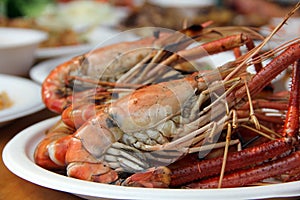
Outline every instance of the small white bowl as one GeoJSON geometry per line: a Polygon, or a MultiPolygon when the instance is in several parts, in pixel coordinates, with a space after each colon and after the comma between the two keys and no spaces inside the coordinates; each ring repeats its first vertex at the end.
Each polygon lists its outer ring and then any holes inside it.
{"type": "Polygon", "coordinates": [[[29,70],[33,63],[35,58],[35,52],[38,46],[42,41],[46,40],[48,36],[46,32],[36,30],[19,28],[11,28],[1,27],[0,30],[0,73],[24,76],[28,75],[29,70]]]}

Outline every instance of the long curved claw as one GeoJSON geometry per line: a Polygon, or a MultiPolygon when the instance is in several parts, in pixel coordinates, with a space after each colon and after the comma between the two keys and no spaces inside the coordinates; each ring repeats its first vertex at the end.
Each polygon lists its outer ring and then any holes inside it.
{"type": "MultiPolygon", "coordinates": [[[[222,183],[222,187],[231,187],[242,186],[268,178],[272,177],[276,175],[284,173],[298,167],[300,160],[300,151],[298,150],[285,157],[277,159],[271,162],[248,169],[238,171],[224,176],[222,183]]],[[[268,154],[272,152],[271,148],[275,143],[283,140],[283,139],[292,140],[292,143],[298,142],[297,137],[299,130],[299,116],[300,94],[300,60],[294,63],[293,71],[292,84],[288,111],[286,117],[284,128],[282,133],[283,137],[277,140],[256,147],[243,150],[240,154],[244,154],[247,152],[252,151],[254,156],[258,159],[258,148],[262,146],[266,148],[265,154],[260,157],[264,159],[271,158],[268,154]]],[[[209,179],[188,185],[188,187],[195,188],[214,188],[218,186],[219,177],[214,177],[209,179]]],[[[282,148],[289,146],[287,142],[282,148]]],[[[276,149],[280,149],[280,147],[276,145],[276,149]]],[[[242,161],[238,163],[242,165],[242,161]]],[[[227,158],[231,159],[232,156],[227,158]]],[[[239,155],[239,152],[235,153],[239,155]]],[[[241,166],[238,168],[243,168],[241,166]]],[[[254,162],[251,164],[255,164],[254,162]]],[[[294,145],[290,146],[293,147],[294,145]]]]}
{"type": "MultiPolygon", "coordinates": [[[[288,48],[279,55],[273,59],[270,63],[261,70],[254,76],[252,78],[247,84],[249,88],[251,96],[255,96],[257,94],[265,87],[279,74],[284,70],[286,69],[286,67],[294,63],[295,62],[295,58],[300,58],[300,42],[298,41],[289,46],[288,48]]],[[[232,103],[233,104],[238,101],[245,96],[246,92],[246,88],[244,85],[243,87],[232,93],[227,97],[227,101],[232,103]]]]}
{"type": "Polygon", "coordinates": [[[298,60],[294,65],[293,69],[291,91],[289,101],[289,107],[288,111],[286,115],[286,119],[284,127],[283,136],[287,137],[294,137],[298,135],[299,129],[299,117],[300,93],[300,60],[298,60]]]}
{"type": "MultiPolygon", "coordinates": [[[[267,178],[273,177],[279,175],[277,174],[282,174],[299,166],[300,158],[300,152],[297,151],[288,156],[274,161],[270,163],[263,164],[253,168],[243,170],[233,173],[227,175],[223,177],[222,184],[222,188],[234,187],[238,187],[243,186],[263,180],[267,178]]],[[[215,177],[213,178],[198,182],[194,183],[188,185],[187,188],[196,188],[200,189],[214,188],[218,187],[219,177],[215,177]]]]}

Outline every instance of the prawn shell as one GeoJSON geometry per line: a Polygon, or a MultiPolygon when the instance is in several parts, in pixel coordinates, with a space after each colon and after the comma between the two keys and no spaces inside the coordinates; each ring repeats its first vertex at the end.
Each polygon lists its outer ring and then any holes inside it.
{"type": "Polygon", "coordinates": [[[123,132],[130,133],[139,131],[149,129],[156,126],[168,118],[180,112],[187,100],[189,100],[194,94],[195,88],[197,85],[197,83],[193,77],[177,80],[149,86],[139,89],[123,98],[120,99],[111,105],[108,110],[109,115],[113,118],[114,121],[123,132]]]}

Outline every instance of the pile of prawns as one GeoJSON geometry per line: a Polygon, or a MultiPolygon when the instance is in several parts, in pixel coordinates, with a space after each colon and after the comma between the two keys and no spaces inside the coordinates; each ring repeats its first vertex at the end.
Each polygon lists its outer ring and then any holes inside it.
{"type": "Polygon", "coordinates": [[[283,25],[299,6],[298,4],[268,37],[264,38],[251,28],[243,27],[210,27],[210,23],[195,25],[172,33],[156,32],[153,36],[130,42],[123,42],[99,48],[91,52],[74,58],[58,66],[51,72],[42,85],[43,100],[48,109],[61,114],[61,119],[47,132],[45,137],[37,146],[34,154],[35,162],[43,168],[76,178],[90,181],[127,186],[170,188],[221,188],[245,186],[260,184],[265,180],[271,178],[282,182],[300,180],[299,126],[300,72],[300,41],[296,39],[273,50],[262,53],[261,49],[283,25]],[[196,64],[195,60],[225,51],[233,51],[236,59],[221,66],[208,70],[196,64]],[[279,74],[292,66],[291,79],[291,87],[289,91],[273,92],[272,81],[279,74]],[[246,68],[255,66],[256,73],[249,73],[246,68]],[[262,43],[255,47],[253,41],[263,39],[262,43]],[[246,46],[247,52],[243,54],[239,47],[246,46]],[[262,60],[272,60],[264,67],[262,60]],[[187,48],[196,43],[192,48],[187,48]]]}

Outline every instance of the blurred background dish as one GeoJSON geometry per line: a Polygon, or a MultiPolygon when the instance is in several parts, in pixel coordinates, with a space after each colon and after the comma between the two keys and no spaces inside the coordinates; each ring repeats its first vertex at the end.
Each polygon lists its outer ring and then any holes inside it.
{"type": "Polygon", "coordinates": [[[29,70],[33,63],[35,58],[35,53],[37,49],[39,44],[43,41],[47,39],[47,34],[41,31],[29,29],[13,28],[0,27],[0,73],[4,73],[6,74],[26,76],[28,74],[29,70]]]}
{"type": "Polygon", "coordinates": [[[14,27],[35,29],[44,31],[48,33],[48,39],[39,44],[39,48],[37,54],[37,58],[42,59],[57,56],[61,56],[69,54],[80,53],[88,51],[93,47],[95,42],[102,41],[107,35],[115,33],[117,31],[115,28],[119,23],[121,19],[127,16],[128,8],[115,6],[107,1],[82,0],[70,1],[42,0],[33,0],[29,1],[21,0],[16,0],[14,1],[7,1],[7,11],[5,16],[0,17],[0,26],[5,27],[14,27]],[[95,35],[96,31],[98,39],[92,38],[90,37],[95,35]],[[102,31],[98,31],[99,27],[102,31]]]}
{"type": "Polygon", "coordinates": [[[59,57],[75,54],[79,55],[80,54],[86,53],[107,40],[112,37],[119,33],[119,31],[106,27],[98,27],[91,30],[87,35],[86,33],[85,40],[86,42],[79,44],[54,46],[50,46],[46,47],[46,46],[38,48],[35,55],[37,59],[44,59],[48,58],[59,57]]]}
{"type": "Polygon", "coordinates": [[[45,108],[44,104],[42,103],[41,94],[41,87],[37,84],[30,80],[23,78],[4,74],[0,74],[0,94],[6,93],[7,97],[8,97],[10,102],[11,102],[11,106],[4,108],[0,110],[0,126],[4,125],[13,120],[36,112],[45,108]]]}
{"type": "MultiPolygon", "coordinates": [[[[171,0],[162,1],[156,0],[148,0],[140,4],[133,6],[128,15],[128,16],[121,20],[119,27],[123,30],[140,27],[149,26],[153,26],[173,29],[178,30],[182,29],[185,25],[200,24],[209,21],[213,22],[212,26],[231,26],[235,25],[242,26],[261,27],[269,24],[270,20],[275,17],[282,17],[299,1],[293,0],[288,1],[280,0],[253,0],[249,1],[241,0],[206,0],[202,1],[188,0],[189,1],[171,0]]],[[[298,10],[294,16],[298,16],[300,15],[298,10]]]]}

